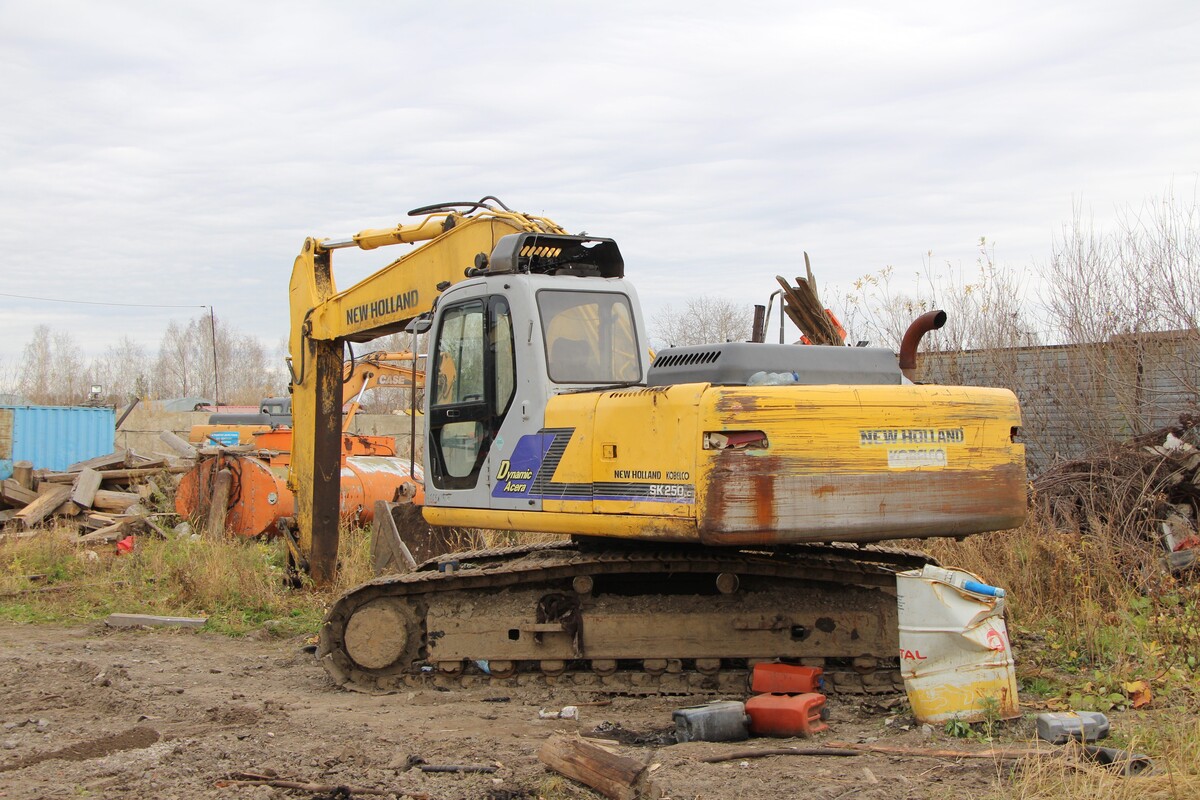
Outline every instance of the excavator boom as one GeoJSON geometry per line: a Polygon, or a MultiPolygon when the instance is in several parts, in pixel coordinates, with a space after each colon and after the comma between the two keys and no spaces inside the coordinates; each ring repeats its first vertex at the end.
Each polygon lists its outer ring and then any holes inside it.
{"type": "Polygon", "coordinates": [[[291,328],[289,344],[293,402],[293,453],[287,486],[295,493],[298,540],[294,544],[308,564],[296,564],[322,586],[331,583],[335,574],[338,536],[338,489],[343,388],[343,347],[345,341],[364,342],[402,329],[416,317],[431,310],[441,290],[462,280],[481,253],[485,259],[502,236],[522,232],[563,233],[562,229],[549,220],[473,203],[478,207],[470,217],[452,210],[430,213],[418,222],[383,230],[365,230],[345,240],[307,239],[294,265],[289,288],[291,328]],[[349,246],[369,250],[390,244],[427,243],[395,260],[355,286],[339,293],[332,270],[332,252],[349,246]]]}

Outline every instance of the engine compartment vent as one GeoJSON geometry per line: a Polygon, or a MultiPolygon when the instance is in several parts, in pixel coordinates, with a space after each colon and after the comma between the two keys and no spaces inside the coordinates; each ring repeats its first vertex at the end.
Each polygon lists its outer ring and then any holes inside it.
{"type": "Polygon", "coordinates": [[[722,354],[720,350],[713,350],[690,352],[680,352],[669,350],[658,354],[651,368],[661,368],[681,366],[688,366],[698,364],[711,364],[717,362],[722,354]]]}

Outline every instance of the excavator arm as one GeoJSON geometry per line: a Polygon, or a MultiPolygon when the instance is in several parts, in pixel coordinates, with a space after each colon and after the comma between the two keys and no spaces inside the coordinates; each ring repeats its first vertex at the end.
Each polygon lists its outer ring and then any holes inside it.
{"type": "Polygon", "coordinates": [[[290,320],[289,359],[293,400],[293,451],[287,485],[295,495],[298,534],[291,547],[297,568],[307,571],[318,586],[330,585],[335,578],[338,543],[341,416],[343,401],[343,347],[345,341],[364,342],[403,329],[411,320],[433,309],[437,296],[449,286],[468,278],[480,254],[485,260],[501,236],[521,232],[566,233],[550,220],[484,204],[480,203],[438,205],[413,212],[426,214],[419,221],[386,229],[369,229],[342,240],[308,238],[294,264],[289,287],[290,320]],[[337,290],[332,267],[332,252],[345,248],[372,250],[385,245],[424,243],[343,292],[337,290]],[[472,207],[464,214],[453,208],[465,205],[472,207]]]}

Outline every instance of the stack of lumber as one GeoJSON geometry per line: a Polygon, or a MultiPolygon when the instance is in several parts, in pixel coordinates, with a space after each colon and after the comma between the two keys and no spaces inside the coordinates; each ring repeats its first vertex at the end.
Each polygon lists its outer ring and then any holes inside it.
{"type": "Polygon", "coordinates": [[[803,334],[807,344],[841,346],[845,344],[845,332],[830,311],[821,303],[807,253],[804,253],[806,277],[796,277],[796,285],[792,286],[783,276],[776,276],[776,280],[780,284],[784,301],[784,312],[803,334]]]}
{"type": "Polygon", "coordinates": [[[1200,447],[1191,443],[1200,440],[1200,414],[1182,413],[1173,424],[1126,441],[1099,448],[1078,458],[1058,463],[1032,481],[1036,497],[1051,512],[1058,523],[1084,530],[1100,522],[1129,542],[1140,541],[1155,549],[1160,546],[1167,551],[1166,563],[1172,571],[1180,572],[1200,564],[1200,534],[1196,525],[1200,515],[1200,447]]]}
{"type": "Polygon", "coordinates": [[[167,487],[159,485],[191,467],[174,459],[145,457],[128,449],[71,464],[65,471],[34,470],[28,462],[16,462],[12,477],[0,482],[0,520],[6,535],[29,535],[34,530],[56,523],[67,523],[76,527],[84,544],[118,541],[133,533],[148,528],[162,534],[146,507],[154,494],[167,487]]]}

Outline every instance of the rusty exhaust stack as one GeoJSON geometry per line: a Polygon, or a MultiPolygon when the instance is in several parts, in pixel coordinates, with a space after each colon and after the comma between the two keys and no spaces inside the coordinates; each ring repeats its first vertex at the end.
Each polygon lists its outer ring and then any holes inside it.
{"type": "Polygon", "coordinates": [[[930,331],[942,328],[947,320],[946,312],[939,310],[934,310],[920,316],[910,324],[903,337],[899,354],[899,365],[903,375],[910,380],[915,381],[916,353],[923,336],[930,331]]]}
{"type": "Polygon", "coordinates": [[[765,342],[766,313],[768,309],[763,305],[755,305],[752,326],[752,335],[751,342],[756,343],[761,343],[765,342]]]}

